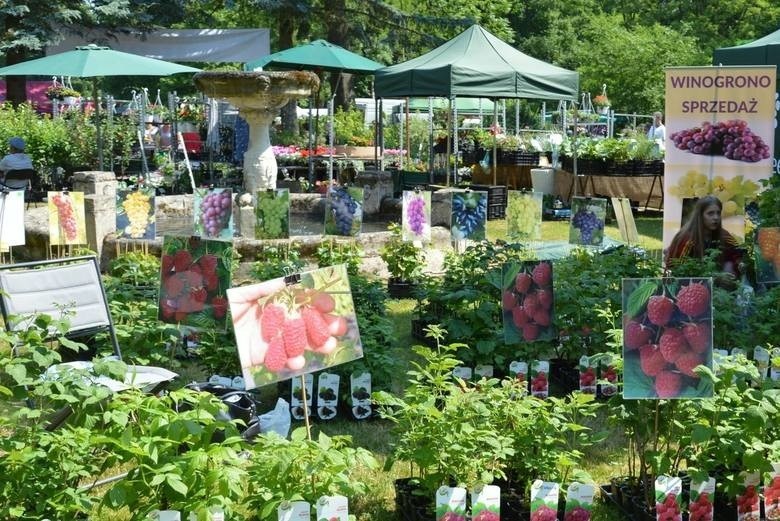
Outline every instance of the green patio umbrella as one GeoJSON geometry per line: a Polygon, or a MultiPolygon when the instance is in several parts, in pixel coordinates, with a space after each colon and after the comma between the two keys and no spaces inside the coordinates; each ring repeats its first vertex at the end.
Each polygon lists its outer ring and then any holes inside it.
{"type": "MultiPolygon", "coordinates": [[[[200,69],[128,53],[112,50],[107,47],[92,44],[78,47],[74,50],[24,62],[0,68],[0,76],[43,75],[76,77],[81,78],[93,78],[93,99],[95,100],[96,122],[99,122],[99,106],[97,78],[109,76],[164,76],[188,72],[193,73],[200,72],[200,69]]],[[[103,169],[102,137],[99,124],[96,124],[98,144],[98,155],[99,169],[103,169]]]]}

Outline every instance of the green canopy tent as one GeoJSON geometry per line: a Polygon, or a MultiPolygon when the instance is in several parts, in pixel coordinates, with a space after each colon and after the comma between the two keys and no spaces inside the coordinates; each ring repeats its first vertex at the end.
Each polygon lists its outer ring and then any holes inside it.
{"type": "MultiPolygon", "coordinates": [[[[250,71],[263,69],[267,67],[300,70],[312,69],[340,73],[363,74],[372,73],[385,65],[364,57],[324,40],[316,40],[309,43],[280,51],[264,57],[259,60],[245,64],[244,69],[250,71]]],[[[332,181],[333,173],[333,160],[332,151],[334,146],[333,139],[334,135],[333,128],[333,95],[328,102],[329,124],[329,147],[331,151],[329,163],[329,181],[332,181]]],[[[311,154],[309,154],[309,168],[310,178],[313,174],[313,162],[311,154]]],[[[311,129],[309,148],[311,152],[311,129]]]]}
{"type": "MultiPolygon", "coordinates": [[[[777,96],[780,97],[780,29],[768,35],[751,42],[736,46],[719,48],[714,50],[713,59],[713,65],[776,65],[777,69],[777,96]]],[[[775,128],[774,154],[775,171],[780,163],[780,124],[775,128]]]]}
{"type": "Polygon", "coordinates": [[[0,76],[15,76],[38,75],[65,76],[83,78],[92,78],[93,96],[95,103],[96,126],[98,146],[98,161],[100,170],[103,170],[103,146],[99,121],[100,107],[98,92],[97,78],[108,76],[167,76],[172,74],[189,72],[193,73],[201,71],[200,69],[128,53],[112,50],[107,47],[90,44],[85,46],[78,47],[74,50],[24,62],[0,68],[0,76]]]}
{"type": "MultiPolygon", "coordinates": [[[[375,74],[375,91],[377,97],[413,97],[434,96],[452,98],[458,97],[527,98],[576,101],[579,83],[579,74],[533,58],[521,52],[478,25],[473,25],[459,35],[426,54],[405,62],[378,70],[375,74]]],[[[497,116],[494,106],[494,121],[497,116]]]]}

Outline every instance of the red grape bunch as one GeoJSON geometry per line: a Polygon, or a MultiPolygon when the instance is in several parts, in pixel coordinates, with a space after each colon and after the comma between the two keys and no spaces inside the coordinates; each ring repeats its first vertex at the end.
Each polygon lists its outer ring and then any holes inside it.
{"type": "Polygon", "coordinates": [[[200,204],[202,224],[205,235],[209,237],[216,237],[226,228],[230,220],[232,212],[232,208],[231,191],[227,190],[221,191],[210,191],[202,200],[200,204]]]}
{"type": "Polygon", "coordinates": [[[64,193],[58,193],[53,196],[52,201],[57,209],[59,226],[68,242],[74,241],[77,238],[78,232],[77,222],[74,213],[72,201],[68,194],[64,193]]]}
{"type": "Polygon", "coordinates": [[[422,235],[426,221],[425,212],[425,200],[421,197],[415,196],[410,199],[407,210],[407,218],[409,229],[416,235],[422,235]]]}
{"type": "Polygon", "coordinates": [[[723,155],[729,159],[750,162],[755,162],[769,158],[769,147],[760,136],[755,135],[744,120],[729,120],[716,123],[704,122],[699,126],[672,133],[671,136],[676,148],[696,154],[711,155],[723,155]]]}

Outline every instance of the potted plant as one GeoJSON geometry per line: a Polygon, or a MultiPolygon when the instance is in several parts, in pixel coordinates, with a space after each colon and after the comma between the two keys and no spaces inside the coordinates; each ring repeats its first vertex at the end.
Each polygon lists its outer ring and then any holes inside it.
{"type": "Polygon", "coordinates": [[[48,99],[61,101],[67,104],[74,104],[77,98],[81,97],[81,93],[71,88],[59,84],[55,84],[46,89],[46,95],[48,99]]]}
{"type": "Polygon", "coordinates": [[[407,298],[411,297],[414,286],[421,276],[425,262],[425,256],[423,250],[410,241],[402,240],[401,226],[397,223],[391,223],[388,227],[390,234],[390,239],[385,243],[380,252],[380,256],[387,265],[390,276],[388,283],[388,292],[392,298],[407,298]]]}

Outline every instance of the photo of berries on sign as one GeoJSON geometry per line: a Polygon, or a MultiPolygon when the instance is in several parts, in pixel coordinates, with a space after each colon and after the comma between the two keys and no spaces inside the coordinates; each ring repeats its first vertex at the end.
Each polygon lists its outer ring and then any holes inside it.
{"type": "Polygon", "coordinates": [[[247,390],[327,368],[361,358],[363,354],[351,292],[345,265],[336,265],[292,276],[273,279],[257,284],[232,288],[227,292],[242,371],[247,390]]]}
{"type": "Polygon", "coordinates": [[[480,241],[485,239],[485,229],[487,217],[488,196],[487,192],[462,191],[452,193],[451,210],[451,239],[454,241],[467,240],[480,241]]]}
{"type": "Polygon", "coordinates": [[[560,487],[558,483],[552,482],[545,482],[541,480],[536,480],[531,484],[530,495],[531,502],[530,505],[530,521],[557,521],[557,516],[560,487]]]}
{"type": "Polygon", "coordinates": [[[772,471],[765,475],[764,486],[764,502],[765,516],[768,521],[776,521],[780,520],[780,463],[771,463],[772,471]]]}
{"type": "Polygon", "coordinates": [[[742,482],[736,497],[737,511],[737,521],[760,521],[760,487],[761,475],[757,472],[742,472],[742,482]]]}
{"type": "Polygon", "coordinates": [[[757,230],[756,235],[755,249],[756,273],[756,278],[758,282],[769,283],[780,282],[780,228],[776,227],[762,227],[757,230]]]}
{"type": "Polygon", "coordinates": [[[712,521],[714,513],[714,502],[716,480],[713,478],[709,478],[703,481],[692,480],[690,487],[690,500],[688,505],[689,517],[689,521],[712,521]]]}
{"type": "Polygon", "coordinates": [[[129,238],[151,240],[155,239],[155,201],[153,188],[142,188],[137,190],[117,190],[116,197],[116,227],[117,233],[120,237],[129,238]]]}
{"type": "Polygon", "coordinates": [[[195,220],[194,224],[195,234],[207,239],[232,240],[233,233],[232,190],[224,188],[215,188],[210,190],[204,189],[196,189],[194,193],[193,213],[195,220]]]}
{"type": "Polygon", "coordinates": [[[528,262],[509,262],[504,265],[502,277],[503,287],[501,299],[505,344],[550,340],[557,335],[553,325],[554,310],[552,266],[551,261],[530,261],[528,262]]]}
{"type": "Polygon", "coordinates": [[[662,279],[623,279],[623,338],[624,376],[623,394],[625,399],[659,398],[703,398],[712,396],[712,387],[707,379],[702,379],[696,369],[700,365],[712,370],[712,278],[666,278],[662,279]]]}
{"type": "Polygon", "coordinates": [[[209,241],[194,237],[166,236],[163,241],[161,263],[161,283],[159,297],[158,318],[163,322],[199,328],[226,328],[228,306],[226,291],[230,285],[232,261],[232,244],[225,241],[209,241]]]}
{"type": "Polygon", "coordinates": [[[411,191],[404,191],[402,199],[402,241],[420,241],[429,242],[431,238],[430,216],[431,208],[431,193],[428,191],[415,190],[411,191]]]}
{"type": "Polygon", "coordinates": [[[49,223],[49,236],[50,244],[65,245],[87,244],[85,218],[84,192],[65,192],[47,192],[49,223]]]}
{"type": "Polygon", "coordinates": [[[289,237],[290,211],[290,198],[288,189],[278,189],[274,190],[258,191],[256,195],[256,206],[255,237],[258,239],[277,239],[289,237]]]}
{"type": "Polygon", "coordinates": [[[362,225],[363,188],[338,186],[333,185],[328,191],[325,214],[325,235],[356,236],[360,233],[362,225]]]}
{"type": "Polygon", "coordinates": [[[661,475],[657,477],[654,486],[656,503],[655,508],[657,521],[682,521],[682,511],[681,507],[682,493],[682,482],[681,478],[661,475]]]}
{"type": "Polygon", "coordinates": [[[598,246],[602,244],[604,236],[604,227],[606,216],[606,208],[607,200],[602,198],[578,197],[573,197],[571,204],[571,210],[572,214],[570,224],[569,243],[590,246],[598,246]]]}

